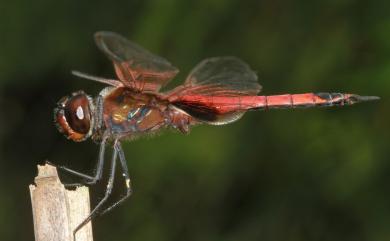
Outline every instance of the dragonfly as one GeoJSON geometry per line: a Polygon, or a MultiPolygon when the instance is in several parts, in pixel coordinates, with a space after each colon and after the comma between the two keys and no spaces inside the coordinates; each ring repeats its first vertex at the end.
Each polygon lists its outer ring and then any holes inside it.
{"type": "Polygon", "coordinates": [[[244,62],[237,57],[214,57],[205,59],[195,66],[186,79],[184,83],[169,91],[160,91],[164,86],[178,74],[179,70],[165,59],[154,54],[118,34],[113,32],[102,31],[95,33],[94,38],[98,47],[112,62],[116,73],[117,79],[102,78],[76,71],[71,72],[76,76],[103,83],[107,85],[94,99],[81,90],[73,93],[60,99],[54,111],[54,120],[59,131],[63,133],[67,138],[76,142],[80,142],[90,138],[96,142],[101,143],[95,172],[91,175],[85,174],[63,166],[57,166],[59,169],[82,178],[85,184],[93,185],[102,178],[102,174],[106,145],[113,148],[107,187],[104,196],[85,219],[74,229],[74,234],[95,217],[106,213],[125,201],[132,193],[131,183],[125,156],[121,143],[125,140],[131,140],[169,128],[175,129],[183,133],[188,133],[193,126],[202,124],[217,125],[222,125],[234,122],[241,118],[247,111],[258,110],[265,110],[273,108],[289,108],[351,105],[358,102],[376,100],[380,98],[375,96],[363,96],[345,93],[311,93],[274,95],[262,96],[258,95],[261,89],[256,73],[244,62]],[[121,198],[103,210],[103,206],[112,192],[117,161],[118,157],[123,175],[126,192],[121,198]]]}

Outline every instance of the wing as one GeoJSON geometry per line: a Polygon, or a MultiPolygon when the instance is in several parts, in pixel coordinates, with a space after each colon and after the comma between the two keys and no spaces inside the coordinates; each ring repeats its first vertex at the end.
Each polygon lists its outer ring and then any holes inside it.
{"type": "Polygon", "coordinates": [[[116,73],[119,79],[123,84],[125,86],[142,91],[148,91],[157,92],[161,87],[165,85],[179,72],[177,68],[173,66],[165,59],[151,53],[140,46],[126,39],[120,35],[112,32],[97,32],[95,35],[95,40],[98,47],[102,51],[107,55],[109,59],[113,61],[116,73]]]}
{"type": "Polygon", "coordinates": [[[255,72],[253,72],[247,64],[241,60],[235,57],[215,57],[206,59],[201,62],[191,71],[184,84],[180,89],[180,94],[194,94],[218,96],[231,96],[254,95],[260,92],[261,88],[257,80],[257,76],[255,72]]]}
{"type": "Polygon", "coordinates": [[[252,71],[248,65],[241,60],[235,57],[217,57],[207,59],[199,63],[191,72],[183,85],[176,88],[168,94],[168,99],[176,106],[199,120],[216,125],[229,123],[238,120],[246,111],[238,111],[220,114],[216,112],[220,104],[210,102],[206,105],[196,102],[189,102],[180,96],[196,95],[211,96],[220,96],[231,97],[257,95],[260,91],[261,87],[258,82],[256,73],[252,71]]]}

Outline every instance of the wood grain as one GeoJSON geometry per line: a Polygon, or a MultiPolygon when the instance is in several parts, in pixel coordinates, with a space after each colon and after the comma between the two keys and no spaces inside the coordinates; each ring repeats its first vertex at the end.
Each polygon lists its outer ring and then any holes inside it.
{"type": "MultiPolygon", "coordinates": [[[[61,182],[55,167],[47,164],[43,166],[38,166],[38,174],[35,178],[35,185],[29,185],[31,198],[34,223],[35,241],[73,241],[73,230],[90,212],[89,190],[86,186],[80,187],[75,190],[67,190],[61,182]]],[[[93,241],[91,221],[76,233],[75,241],[93,241]]]]}

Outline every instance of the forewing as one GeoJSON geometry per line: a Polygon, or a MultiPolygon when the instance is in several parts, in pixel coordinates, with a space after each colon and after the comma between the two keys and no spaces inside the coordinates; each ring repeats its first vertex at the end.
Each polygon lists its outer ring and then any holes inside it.
{"type": "Polygon", "coordinates": [[[252,71],[246,63],[235,57],[215,57],[206,59],[199,63],[191,72],[187,78],[184,86],[183,93],[199,94],[203,95],[222,96],[232,96],[255,95],[262,89],[258,82],[256,73],[252,71]]]}
{"type": "Polygon", "coordinates": [[[116,73],[119,79],[125,86],[142,91],[152,91],[157,92],[161,87],[165,85],[178,73],[178,69],[172,65],[165,59],[155,55],[138,45],[126,39],[120,35],[112,32],[97,32],[95,35],[95,40],[98,47],[102,51],[113,61],[116,73]]]}

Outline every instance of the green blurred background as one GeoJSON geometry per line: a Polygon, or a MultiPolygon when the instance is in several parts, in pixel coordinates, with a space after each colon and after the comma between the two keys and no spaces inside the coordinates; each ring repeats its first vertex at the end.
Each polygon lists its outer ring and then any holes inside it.
{"type": "MultiPolygon", "coordinates": [[[[390,144],[390,116],[388,95],[390,88],[390,1],[342,0],[316,1],[309,0],[287,1],[278,0],[254,1],[191,0],[109,1],[1,1],[0,31],[0,240],[34,240],[32,218],[28,187],[36,173],[36,165],[46,159],[85,172],[93,171],[99,146],[91,142],[74,143],[65,139],[53,125],[52,110],[57,100],[73,91],[82,89],[94,96],[105,86],[98,83],[73,77],[69,72],[75,69],[101,76],[114,77],[112,65],[95,46],[92,37],[94,32],[100,30],[116,31],[169,60],[182,70],[170,87],[180,84],[193,66],[206,57],[226,55],[234,55],[244,60],[257,72],[265,94],[273,94],[330,91],[382,96],[381,101],[340,108],[278,110],[251,112],[238,122],[227,126],[198,126],[187,136],[167,130],[161,135],[124,144],[135,193],[128,202],[93,223],[95,240],[167,241],[306,240],[390,240],[390,144]]],[[[91,189],[94,204],[103,197],[105,182],[91,189]]],[[[123,183],[118,179],[113,197],[117,199],[123,190],[123,183]]],[[[64,176],[65,181],[75,180],[64,176]]]]}

